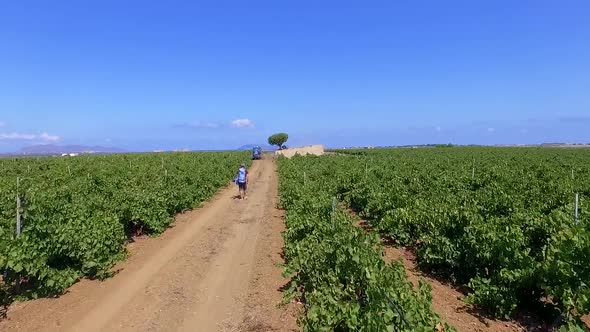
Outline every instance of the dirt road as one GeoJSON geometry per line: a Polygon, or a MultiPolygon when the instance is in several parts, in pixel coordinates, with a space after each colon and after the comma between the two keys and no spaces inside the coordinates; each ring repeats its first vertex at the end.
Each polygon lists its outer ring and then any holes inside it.
{"type": "Polygon", "coordinates": [[[6,318],[0,321],[0,330],[5,331],[291,331],[297,331],[295,307],[277,308],[282,296],[279,290],[287,281],[281,277],[281,270],[276,265],[282,262],[280,255],[282,244],[281,232],[284,227],[280,211],[275,208],[277,200],[277,180],[273,160],[256,161],[252,168],[248,200],[240,201],[233,198],[237,190],[233,186],[223,190],[212,200],[199,209],[178,216],[174,226],[160,237],[143,239],[129,246],[130,258],[119,265],[117,275],[103,282],[84,280],[71,288],[67,294],[55,299],[45,299],[17,304],[9,308],[6,318]]]}

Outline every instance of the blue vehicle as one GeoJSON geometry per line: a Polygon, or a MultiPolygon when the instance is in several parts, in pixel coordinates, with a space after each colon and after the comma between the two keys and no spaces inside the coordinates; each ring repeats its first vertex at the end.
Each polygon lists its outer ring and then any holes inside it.
{"type": "Polygon", "coordinates": [[[252,160],[258,160],[262,158],[262,150],[261,148],[257,146],[252,149],[252,160]]]}

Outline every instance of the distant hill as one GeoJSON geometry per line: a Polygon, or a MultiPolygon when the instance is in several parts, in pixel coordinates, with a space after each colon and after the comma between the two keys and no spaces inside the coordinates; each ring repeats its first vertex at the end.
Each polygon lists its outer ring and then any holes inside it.
{"type": "Polygon", "coordinates": [[[247,144],[249,145],[245,145],[238,148],[238,150],[244,151],[245,150],[252,150],[253,147],[259,146],[261,147],[263,151],[275,151],[277,148],[274,146],[273,146],[266,144],[259,145],[253,144],[247,144]]]}
{"type": "Polygon", "coordinates": [[[35,145],[29,146],[22,148],[19,152],[20,154],[31,155],[49,155],[53,154],[76,153],[120,153],[125,151],[121,149],[111,147],[95,146],[73,145],[58,145],[48,144],[46,145],[35,145]]]}

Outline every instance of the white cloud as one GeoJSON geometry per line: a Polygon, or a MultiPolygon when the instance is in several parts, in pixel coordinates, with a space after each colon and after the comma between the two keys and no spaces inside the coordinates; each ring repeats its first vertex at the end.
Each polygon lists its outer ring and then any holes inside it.
{"type": "Polygon", "coordinates": [[[254,128],[254,124],[251,120],[247,119],[238,119],[231,122],[232,127],[239,128],[254,128]]]}
{"type": "Polygon", "coordinates": [[[53,135],[49,135],[49,134],[45,132],[38,136],[39,138],[40,139],[47,142],[55,142],[60,140],[59,136],[53,135]]]}
{"type": "Polygon", "coordinates": [[[29,141],[36,140],[47,142],[54,142],[59,141],[59,136],[51,135],[49,135],[49,134],[45,132],[39,135],[32,134],[14,133],[0,133],[0,140],[25,140],[29,141]]]}
{"type": "Polygon", "coordinates": [[[36,135],[29,134],[11,133],[0,133],[0,139],[5,140],[34,140],[36,137],[36,135]]]}

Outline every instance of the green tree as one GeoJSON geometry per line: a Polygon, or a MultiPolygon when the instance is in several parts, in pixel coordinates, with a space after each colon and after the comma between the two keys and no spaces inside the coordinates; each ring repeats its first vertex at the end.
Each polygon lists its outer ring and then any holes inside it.
{"type": "Polygon", "coordinates": [[[288,134],[284,133],[278,133],[273,135],[268,138],[268,143],[271,145],[277,145],[280,150],[284,148],[284,144],[287,142],[288,138],[288,134]]]}

